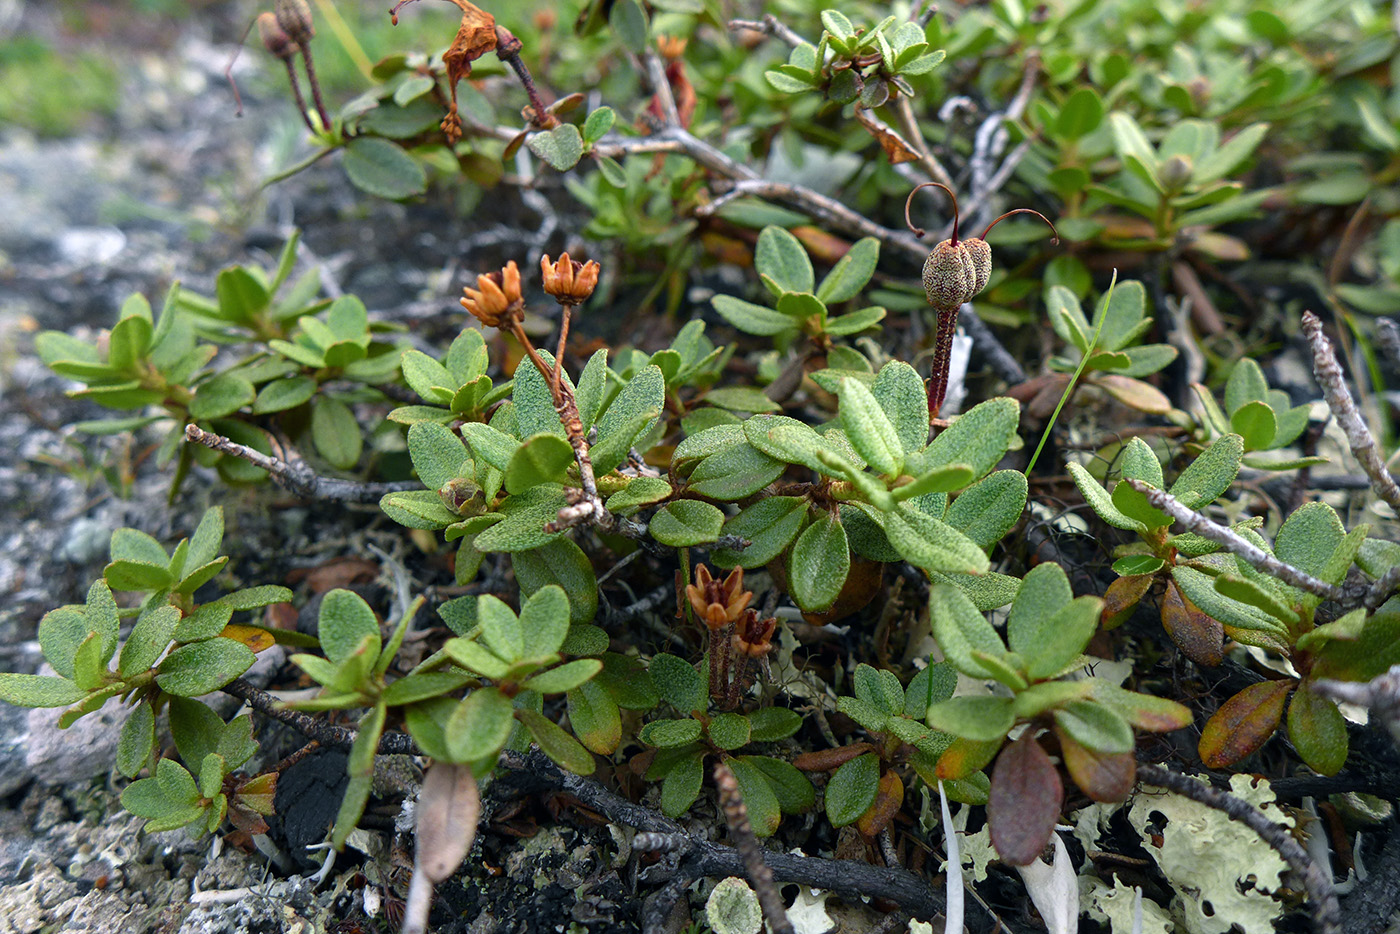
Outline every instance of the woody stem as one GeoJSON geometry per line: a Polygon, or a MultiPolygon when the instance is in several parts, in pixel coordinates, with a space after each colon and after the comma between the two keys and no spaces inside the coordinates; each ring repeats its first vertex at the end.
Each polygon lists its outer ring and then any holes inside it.
{"type": "Polygon", "coordinates": [[[572,392],[559,375],[562,371],[562,361],[556,358],[554,369],[549,367],[542,359],[518,320],[511,320],[511,332],[524,349],[535,367],[550,388],[555,408],[578,463],[582,490],[587,498],[601,507],[588,446],[575,399],[572,392]]]}
{"type": "Polygon", "coordinates": [[[930,421],[937,416],[946,396],[953,340],[956,330],[959,308],[955,307],[951,309],[937,309],[937,321],[932,371],[928,386],[928,405],[930,421]]]}
{"type": "Polygon", "coordinates": [[[546,108],[533,81],[532,75],[520,56],[523,43],[503,26],[496,25],[497,43],[495,51],[498,58],[509,65],[515,72],[526,92],[535,117],[531,122],[538,126],[544,124],[546,108]]]}

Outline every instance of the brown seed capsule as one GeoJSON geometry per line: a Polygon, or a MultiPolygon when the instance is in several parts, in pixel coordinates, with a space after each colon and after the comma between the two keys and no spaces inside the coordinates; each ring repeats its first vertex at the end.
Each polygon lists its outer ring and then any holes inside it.
{"type": "Polygon", "coordinates": [[[600,268],[598,262],[591,260],[582,264],[571,259],[566,251],[553,263],[547,254],[541,257],[541,268],[545,292],[562,305],[576,306],[589,298],[596,287],[600,268]]]}
{"type": "Polygon", "coordinates": [[[930,253],[923,268],[922,277],[928,302],[938,309],[954,309],[970,299],[976,292],[976,269],[964,243],[945,240],[938,244],[930,253]]]}
{"type": "Polygon", "coordinates": [[[275,7],[275,14],[277,22],[293,43],[304,47],[314,36],[314,28],[310,7],[307,0],[277,0],[275,7]]]}
{"type": "Polygon", "coordinates": [[[485,325],[500,328],[507,328],[523,311],[523,300],[520,274],[516,263],[512,260],[502,270],[477,276],[477,288],[464,287],[464,297],[459,301],[465,309],[485,325]]]}
{"type": "Polygon", "coordinates": [[[290,38],[278,23],[276,16],[270,12],[263,12],[256,17],[256,22],[261,40],[268,51],[275,57],[285,61],[296,55],[296,49],[290,38]]]}

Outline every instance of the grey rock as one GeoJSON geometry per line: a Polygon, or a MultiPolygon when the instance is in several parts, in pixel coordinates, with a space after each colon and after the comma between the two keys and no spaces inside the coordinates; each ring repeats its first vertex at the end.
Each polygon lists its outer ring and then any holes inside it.
{"type": "Polygon", "coordinates": [[[31,774],[26,762],[29,713],[27,709],[0,703],[0,798],[6,797],[18,790],[30,780],[31,774]]]}
{"type": "Polygon", "coordinates": [[[45,785],[61,785],[88,781],[111,770],[115,764],[116,752],[121,730],[131,709],[116,703],[109,703],[103,709],[83,717],[66,730],[59,729],[57,721],[61,711],[49,709],[38,709],[29,711],[26,765],[35,779],[45,785]]]}

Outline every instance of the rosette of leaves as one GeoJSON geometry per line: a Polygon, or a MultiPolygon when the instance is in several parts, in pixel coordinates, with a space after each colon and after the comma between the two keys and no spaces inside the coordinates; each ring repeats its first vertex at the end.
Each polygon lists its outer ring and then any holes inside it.
{"type": "Polygon", "coordinates": [[[813,805],[816,795],[810,782],[789,762],[767,756],[736,753],[750,744],[776,742],[789,737],[801,727],[801,716],[787,708],[767,707],[748,713],[728,712],[708,713],[709,695],[706,676],[677,656],[662,654],[652,658],[647,668],[660,698],[680,716],[670,719],[654,719],[641,728],[637,738],[655,749],[644,774],[648,781],[661,781],[661,807],[668,816],[677,817],[685,813],[699,796],[705,777],[705,759],[710,756],[719,756],[736,776],[755,834],[767,837],[776,831],[783,814],[797,814],[813,805]]]}
{"type": "Polygon", "coordinates": [[[390,703],[407,703],[406,724],[422,751],[438,760],[470,765],[479,777],[492,769],[502,748],[525,749],[532,739],[542,751],[561,766],[579,774],[591,774],[596,766],[590,752],[543,713],[543,696],[581,691],[606,665],[599,658],[562,659],[580,649],[578,628],[571,629],[569,599],[560,587],[549,584],[523,601],[519,615],[492,595],[477,597],[473,628],[447,641],[443,649],[384,692],[390,703]],[[461,701],[440,695],[472,683],[476,685],[461,701]],[[455,681],[455,686],[441,691],[437,687],[455,681]]]}
{"type": "MultiPolygon", "coordinates": [[[[273,813],[277,773],[249,777],[236,771],[257,753],[258,745],[252,738],[252,718],[247,714],[225,724],[217,714],[199,701],[183,698],[170,699],[171,731],[181,760],[194,765],[194,771],[169,757],[151,763],[151,776],[134,781],[121,793],[121,803],[128,812],[147,819],[144,828],[147,832],[158,832],[186,826],[195,837],[216,832],[226,817],[241,831],[266,834],[268,827],[263,818],[273,813]]],[[[125,746],[119,748],[118,765],[128,751],[125,746]]]]}
{"type": "Polygon", "coordinates": [[[391,421],[410,426],[426,420],[446,425],[456,421],[481,421],[496,404],[511,394],[512,383],[508,380],[497,387],[487,373],[489,366],[489,353],[481,330],[467,326],[454,340],[443,358],[439,361],[416,349],[406,350],[401,361],[404,380],[426,404],[401,406],[391,411],[388,416],[391,421]]]}
{"type": "MultiPolygon", "coordinates": [[[[178,738],[208,733],[212,711],[192,698],[216,691],[251,667],[256,653],[274,643],[272,631],[252,624],[230,624],[233,613],[291,599],[291,591],[274,585],[245,588],[198,605],[192,594],[222,570],[229,558],[218,555],[223,535],[223,512],[218,506],[207,511],[192,537],[181,541],[171,556],[151,537],[134,529],[119,529],[112,536],[112,559],[102,580],[92,583],[83,606],[66,606],[48,612],[39,623],[38,642],[55,675],[0,674],[0,700],[27,707],[69,707],[58,718],[63,729],[117,696],[134,706],[119,737],[117,764],[120,773],[132,778],[145,767],[156,768],[156,715],[166,708],[176,740],[196,748],[197,740],[178,738]],[[119,608],[112,590],[146,593],[139,607],[125,610],[119,608]],[[121,616],[135,616],[135,624],[118,652],[121,616]]],[[[248,757],[233,761],[225,755],[215,787],[248,757]]],[[[204,777],[204,755],[190,756],[181,751],[184,761],[201,770],[202,784],[216,780],[204,777]]],[[[218,796],[206,793],[204,806],[213,807],[218,796]]],[[[223,819],[224,802],[212,825],[223,819]]]]}
{"type": "MultiPolygon", "coordinates": [[[[852,676],[853,695],[838,698],[838,710],[857,722],[872,736],[870,740],[819,752],[804,753],[793,762],[800,770],[832,772],[825,789],[825,811],[833,826],[839,827],[854,823],[863,836],[871,840],[887,826],[902,806],[907,783],[904,774],[910,769],[931,786],[937,787],[936,765],[940,757],[955,740],[951,734],[930,728],[924,721],[929,707],[952,697],[958,674],[948,662],[941,662],[918,671],[905,689],[896,674],[860,663],[852,676]]],[[[989,779],[976,771],[970,775],[943,782],[949,798],[971,804],[985,804],[989,779]]]]}
{"type": "Polygon", "coordinates": [[[1073,597],[1067,576],[1058,565],[1047,563],[1032,568],[1021,584],[1007,616],[1005,640],[959,588],[937,583],[929,596],[932,633],[948,661],[962,673],[977,680],[999,682],[1012,696],[956,696],[930,705],[925,722],[958,738],[940,755],[934,770],[937,778],[963,778],[996,758],[988,794],[988,817],[992,841],[1002,858],[1015,865],[1027,865],[1039,856],[1060,816],[1063,789],[1059,774],[1037,737],[1043,729],[1053,735],[1069,775],[1086,794],[1098,801],[1120,801],[1131,791],[1136,777],[1133,728],[1157,732],[1181,728],[1191,722],[1190,710],[1177,703],[1125,690],[1099,677],[1065,679],[1086,666],[1081,654],[1096,631],[1103,600],[1090,596],[1073,597]],[[1020,738],[1004,747],[1007,735],[1018,723],[1027,725],[1020,738]]]}
{"type": "MultiPolygon", "coordinates": [[[[566,485],[578,486],[577,463],[543,377],[532,367],[522,367],[513,382],[511,401],[497,406],[489,422],[465,422],[455,430],[431,418],[418,421],[410,426],[407,441],[411,460],[425,490],[390,493],[381,499],[381,508],[398,523],[412,528],[444,531],[448,541],[461,540],[456,561],[457,581],[467,583],[475,576],[484,552],[530,552],[562,539],[565,533],[544,531],[567,503],[566,485]]],[[[664,403],[665,379],[659,367],[648,364],[613,393],[605,351],[598,351],[585,367],[576,388],[566,373],[562,377],[577,402],[583,431],[597,430],[589,453],[601,490],[619,492],[640,478],[610,476],[657,426],[664,403]]]]}
{"type": "Polygon", "coordinates": [[[809,469],[817,478],[806,485],[789,484],[782,496],[761,496],[726,521],[713,506],[711,542],[722,531],[751,541],[741,552],[717,548],[712,557],[721,566],[759,567],[782,557],[790,593],[804,611],[823,611],[838,602],[855,560],[882,562],[906,560],[932,574],[949,576],[993,599],[1001,577],[990,575],[987,551],[1018,521],[1026,500],[1026,478],[1015,471],[991,472],[1014,440],[1019,408],[1013,399],[993,399],[969,410],[929,443],[924,383],[907,363],[890,362],[878,374],[840,373],[833,384],[840,403],[838,420],[822,432],[786,416],[755,415],[739,426],[716,426],[684,440],[674,453],[672,474],[685,479],[684,491],[733,502],[757,495],[792,464],[809,469]]]}
{"type": "MultiPolygon", "coordinates": [[[[1333,775],[1344,765],[1349,747],[1345,722],[1335,703],[1314,692],[1310,686],[1318,677],[1363,681],[1385,671],[1390,659],[1399,657],[1394,642],[1397,632],[1394,608],[1369,617],[1363,608],[1319,626],[1316,612],[1324,599],[1262,572],[1236,556],[1218,551],[1203,540],[1194,557],[1180,560],[1171,573],[1182,598],[1196,612],[1217,621],[1231,640],[1257,646],[1288,659],[1301,677],[1284,677],[1253,684],[1227,700],[1205,725],[1198,748],[1203,762],[1213,769],[1231,766],[1260,748],[1282,724],[1286,705],[1288,734],[1303,761],[1321,774],[1333,775]]],[[[1237,526],[1235,531],[1281,561],[1328,584],[1339,585],[1359,555],[1369,527],[1361,524],[1348,533],[1332,507],[1313,501],[1293,512],[1279,529],[1272,548],[1255,529],[1237,526]]],[[[1364,567],[1382,573],[1387,563],[1374,548],[1364,567]]]]}
{"type": "Polygon", "coordinates": [[[755,269],[775,302],[772,308],[726,295],[716,295],[712,301],[714,309],[732,326],[749,334],[772,337],[776,345],[783,349],[802,334],[821,346],[829,346],[835,337],[855,335],[881,322],[886,310],[876,305],[841,315],[830,315],[829,306],[855,298],[869,281],[878,263],[879,243],[871,237],[856,242],[817,286],[810,256],[796,237],[782,227],[769,225],[760,232],[754,256],[755,269]]]}
{"type": "MultiPolygon", "coordinates": [[[[1268,124],[1256,123],[1239,130],[1223,143],[1219,123],[1198,119],[1177,120],[1154,147],[1137,121],[1124,111],[1114,111],[1107,118],[1121,169],[1114,177],[1088,188],[1093,199],[1137,213],[1149,223],[1142,237],[1124,239],[1103,237],[1106,244],[1134,248],[1167,249],[1184,228],[1211,227],[1252,216],[1271,192],[1265,189],[1245,193],[1243,183],[1225,180],[1257,149],[1268,129],[1268,124]]],[[[1197,248],[1211,245],[1208,239],[1197,248]]]]}
{"type": "Polygon", "coordinates": [[[766,80],[778,91],[796,94],[820,88],[828,99],[842,105],[858,101],[863,108],[881,107],[894,95],[915,96],[907,78],[930,72],[944,60],[944,50],[930,51],[924,30],[916,23],[906,21],[894,28],[898,18],[890,15],[872,28],[858,28],[840,11],[827,9],[820,12],[824,31],[817,45],[802,43],[793,48],[786,63],[766,72],[766,80]]]}
{"type": "MultiPolygon", "coordinates": [[[[1169,635],[1189,658],[1208,667],[1220,664],[1225,634],[1219,620],[1198,609],[1190,597],[1184,597],[1177,571],[1180,562],[1214,551],[1218,546],[1189,532],[1173,536],[1168,532],[1174,520],[1149,504],[1145,497],[1125,481],[1131,478],[1161,490],[1165,485],[1161,463],[1147,442],[1133,437],[1118,453],[1116,471],[1119,477],[1110,494],[1081,464],[1068,463],[1069,472],[1088,505],[1110,526],[1137,533],[1140,542],[1121,547],[1113,568],[1120,576],[1105,592],[1104,624],[1111,628],[1126,620],[1138,603],[1154,589],[1162,591],[1162,622],[1169,635]]],[[[1226,434],[1215,440],[1180,473],[1167,492],[1192,509],[1203,509],[1224,494],[1237,476],[1244,446],[1239,434],[1226,434]]],[[[1239,529],[1259,520],[1247,520],[1239,529]]]]}
{"type": "Polygon", "coordinates": [[[1234,433],[1242,437],[1245,465],[1256,469],[1287,470],[1328,462],[1324,456],[1271,458],[1260,456],[1260,452],[1281,450],[1294,443],[1307,428],[1310,416],[1308,404],[1293,406],[1287,394],[1280,390],[1270,388],[1258,362],[1245,356],[1236,363],[1226,384],[1223,410],[1209,390],[1200,384],[1192,385],[1202,408],[1202,426],[1211,435],[1234,433]]]}
{"type": "Polygon", "coordinates": [[[1053,285],[1047,290],[1045,305],[1056,334],[1070,345],[1072,355],[1056,355],[1048,361],[1050,369],[1063,376],[1048,383],[1042,392],[1056,399],[1061,396],[1076,372],[1080,372],[1079,380],[1097,386],[1125,404],[1147,413],[1166,414],[1173,406],[1161,391],[1140,378],[1159,371],[1176,359],[1178,350],[1169,344],[1137,344],[1142,336],[1152,327],[1153,319],[1145,313],[1146,293],[1141,281],[1121,282],[1099,299],[1092,323],[1087,319],[1074,292],[1063,285],[1053,285]]]}

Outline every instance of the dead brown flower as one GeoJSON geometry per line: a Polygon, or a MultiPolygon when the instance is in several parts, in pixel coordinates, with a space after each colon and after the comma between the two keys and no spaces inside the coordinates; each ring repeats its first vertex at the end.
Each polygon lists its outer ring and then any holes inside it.
{"type": "Polygon", "coordinates": [[[588,299],[596,287],[600,270],[599,264],[592,260],[582,264],[574,260],[565,252],[553,263],[547,254],[541,257],[541,268],[545,291],[561,305],[576,306],[588,299]]]}
{"type": "Polygon", "coordinates": [[[768,653],[772,647],[772,638],[776,629],[777,619],[772,617],[760,620],[757,611],[749,608],[740,622],[736,627],[732,637],[733,647],[736,653],[752,658],[760,658],[768,653]]]}
{"type": "Polygon", "coordinates": [[[716,580],[705,565],[697,565],[694,583],[686,586],[686,595],[697,616],[712,630],[717,630],[738,620],[755,595],[743,588],[743,568],[735,567],[723,581],[716,580]]]}
{"type": "Polygon", "coordinates": [[[484,325],[503,329],[509,329],[513,321],[518,320],[523,310],[523,300],[520,274],[516,263],[512,259],[502,270],[477,276],[477,289],[464,287],[464,296],[460,301],[461,305],[484,325]]]}

